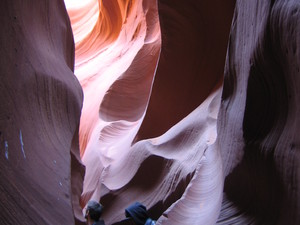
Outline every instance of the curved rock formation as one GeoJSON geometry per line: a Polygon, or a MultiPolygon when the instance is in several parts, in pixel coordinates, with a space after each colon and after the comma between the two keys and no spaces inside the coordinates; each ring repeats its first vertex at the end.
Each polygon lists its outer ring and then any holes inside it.
{"type": "MultiPolygon", "coordinates": [[[[86,169],[82,199],[83,207],[89,198],[100,200],[106,209],[103,216],[106,222],[110,224],[124,218],[124,209],[133,201],[138,200],[151,207],[152,216],[157,219],[166,211],[157,223],[169,224],[212,223],[217,219],[222,197],[222,165],[219,154],[219,146],[213,145],[216,135],[216,117],[218,110],[228,34],[234,5],[234,1],[223,3],[222,1],[193,3],[164,1],[158,2],[158,9],[156,1],[121,1],[112,2],[110,1],[99,1],[99,17],[93,29],[88,29],[85,37],[81,37],[76,43],[76,60],[75,73],[83,87],[85,98],[81,120],[80,136],[82,156],[86,169]],[[159,23],[163,25],[162,51],[158,62],[161,45],[159,23]],[[184,216],[179,211],[188,206],[189,210],[196,210],[184,216]],[[174,125],[172,129],[162,136],[144,140],[164,133],[174,125]],[[151,99],[148,106],[150,90],[152,86],[151,99]],[[217,10],[218,18],[211,13],[217,10]],[[107,22],[114,20],[115,26],[107,22]],[[214,6],[216,3],[220,4],[215,10],[214,6]],[[201,212],[196,211],[201,204],[201,212]],[[216,178],[207,180],[210,175],[216,178]],[[124,23],[120,27],[117,21],[124,23]],[[187,37],[189,42],[183,41],[187,37]],[[138,131],[142,121],[142,128],[138,131]],[[158,108],[161,114],[156,113],[158,108]],[[206,103],[201,104],[207,98],[206,103]]],[[[70,6],[69,10],[76,41],[78,19],[75,7],[70,6]]],[[[86,15],[81,19],[92,18],[92,15],[86,15]]],[[[84,6],[94,8],[91,4],[84,6]]],[[[91,14],[98,12],[91,10],[91,14]]]]}
{"type": "Polygon", "coordinates": [[[223,144],[222,151],[225,179],[223,208],[219,220],[220,224],[242,223],[273,224],[300,224],[300,212],[299,208],[300,194],[298,187],[300,183],[298,134],[299,124],[297,114],[298,110],[299,64],[299,23],[300,17],[299,4],[294,1],[276,0],[278,1],[253,1],[249,2],[237,1],[230,37],[225,73],[224,88],[218,123],[218,141],[223,144]]]}
{"type": "MultiPolygon", "coordinates": [[[[135,135],[145,111],[160,51],[160,33],[156,5],[149,1],[104,1],[99,1],[99,17],[93,29],[83,38],[76,43],[76,65],[75,72],[83,88],[85,101],[83,105],[80,130],[80,141],[82,158],[86,168],[86,173],[82,198],[82,207],[91,198],[99,199],[100,195],[102,170],[121,158],[128,153],[132,141],[135,135]]],[[[72,29],[76,29],[76,24],[81,22],[76,19],[72,29]]],[[[73,22],[72,12],[76,14],[72,7],[70,17],[73,22]]]]}
{"type": "Polygon", "coordinates": [[[209,1],[200,1],[188,0],[184,1],[176,0],[160,0],[158,3],[158,8],[162,33],[162,50],[154,82],[148,109],[145,116],[143,123],[138,133],[137,140],[155,137],[161,135],[200,105],[208,96],[223,77],[224,65],[224,61],[226,53],[228,37],[235,2],[234,0],[224,1],[217,0],[209,1]],[[153,119],[159,125],[153,126],[153,119]]]}
{"type": "MultiPolygon", "coordinates": [[[[218,118],[218,141],[212,145],[201,145],[209,137],[200,132],[196,145],[190,130],[199,131],[203,125],[207,131],[214,128],[215,123],[207,124],[193,117],[191,111],[200,105],[196,112],[209,103],[202,103],[217,85],[222,76],[224,53],[227,42],[227,31],[230,23],[234,1],[215,4],[204,2],[161,1],[157,3],[162,34],[162,48],[148,106],[140,128],[132,146],[124,147],[120,158],[108,161],[102,172],[97,171],[101,177],[99,195],[107,208],[104,217],[109,223],[122,218],[122,209],[132,201],[139,200],[146,204],[159,224],[213,224],[218,216],[217,224],[247,223],[280,224],[297,224],[299,219],[298,206],[298,191],[296,187],[299,182],[297,155],[296,151],[292,154],[287,149],[296,150],[296,141],[291,141],[295,135],[297,123],[292,124],[295,128],[290,131],[289,121],[296,121],[296,91],[290,91],[297,87],[295,77],[297,73],[297,31],[298,7],[293,1],[273,1],[237,2],[235,16],[232,25],[225,72],[225,80],[221,106],[218,118]],[[219,215],[222,181],[222,175],[217,172],[224,168],[225,181],[223,201],[219,215]],[[194,156],[198,164],[185,165],[185,157],[197,152],[194,156]],[[186,150],[180,153],[182,160],[177,159],[182,145],[186,150]],[[200,178],[204,176],[216,178],[209,183],[207,178],[200,178]],[[215,164],[208,163],[211,158],[216,160],[215,164]],[[209,16],[212,10],[218,17],[209,16]],[[222,156],[221,164],[218,155],[219,150],[222,156]],[[288,43],[287,38],[295,41],[288,43]],[[176,167],[178,162],[183,167],[176,167]],[[148,179],[142,178],[145,173],[148,179]]],[[[136,118],[126,110],[122,118],[128,122],[111,125],[99,139],[108,147],[115,134],[124,135],[136,118]]],[[[111,101],[100,106],[100,118],[107,121],[118,120],[118,102],[115,98],[110,97],[111,101]]],[[[112,93],[129,84],[118,82],[117,88],[111,88],[112,93]]],[[[202,115],[209,115],[202,110],[202,115]]]]}
{"type": "MultiPolygon", "coordinates": [[[[144,113],[149,96],[151,86],[160,50],[160,33],[156,5],[151,1],[99,1],[98,11],[93,9],[95,8],[93,4],[86,5],[87,9],[92,15],[78,18],[77,14],[82,8],[75,8],[70,6],[69,10],[76,41],[76,65],[75,72],[83,88],[85,99],[82,113],[80,131],[81,155],[88,149],[87,145],[94,130],[97,129],[97,136],[105,136],[111,126],[115,126],[126,121],[131,122],[134,127],[144,113]],[[87,29],[85,37],[76,38],[77,33],[82,37],[82,32],[77,32],[78,26],[86,17],[92,18],[94,14],[100,14],[92,30],[87,29]]],[[[130,129],[131,125],[122,125],[123,126],[130,126],[121,135],[125,134],[130,129]]],[[[95,4],[98,1],[91,1],[95,4]]]]}
{"type": "Polygon", "coordinates": [[[0,114],[0,191],[1,195],[0,214],[1,224],[74,224],[74,212],[82,213],[78,203],[82,187],[83,168],[80,162],[78,147],[78,135],[80,112],[82,105],[82,90],[78,81],[73,73],[74,65],[74,43],[69,19],[63,1],[15,1],[5,0],[0,3],[2,29],[0,39],[0,52],[1,56],[0,67],[1,78],[0,87],[0,97],[1,101],[0,114]],[[71,163],[73,168],[71,173],[71,163]]]}
{"type": "Polygon", "coordinates": [[[62,0],[28,2],[3,0],[0,4],[2,31],[0,38],[1,103],[0,112],[0,220],[2,224],[85,224],[82,211],[89,199],[100,200],[104,207],[103,217],[107,224],[113,224],[125,218],[124,209],[133,202],[140,201],[149,208],[149,214],[160,224],[180,225],[201,224],[300,224],[298,120],[299,54],[299,3],[294,0],[227,1],[215,0],[194,1],[190,0],[110,0],[66,1],[69,17],[62,0]]]}
{"type": "Polygon", "coordinates": [[[102,179],[103,191],[102,189],[101,201],[107,208],[104,214],[105,220],[110,224],[113,222],[124,219],[124,207],[134,201],[141,201],[150,208],[151,216],[158,220],[157,224],[191,224],[192,220],[194,224],[207,223],[214,223],[217,218],[222,198],[222,185],[223,179],[221,158],[217,146],[213,145],[216,137],[216,121],[221,92],[218,88],[204,103],[162,136],[147,140],[140,141],[133,145],[125,160],[121,159],[112,164],[104,170],[102,179]]]}

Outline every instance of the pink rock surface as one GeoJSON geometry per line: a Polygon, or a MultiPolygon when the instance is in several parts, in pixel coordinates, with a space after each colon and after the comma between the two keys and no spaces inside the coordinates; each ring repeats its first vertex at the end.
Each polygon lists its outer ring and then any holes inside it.
{"type": "MultiPolygon", "coordinates": [[[[218,146],[214,145],[216,134],[216,121],[221,93],[221,87],[227,42],[234,4],[220,1],[189,4],[177,0],[175,7],[171,1],[158,2],[152,1],[117,2],[99,1],[99,17],[93,29],[87,27],[85,38],[77,29],[80,22],[75,11],[80,9],[73,5],[69,6],[70,17],[75,35],[76,55],[75,73],[82,85],[85,97],[81,119],[80,138],[82,159],[86,167],[82,199],[82,207],[90,199],[100,200],[105,207],[104,218],[108,224],[124,219],[124,209],[134,201],[140,201],[151,208],[152,216],[158,219],[158,223],[169,224],[214,223],[217,219],[221,204],[223,181],[221,160],[218,146]],[[160,24],[164,25],[162,40],[161,46],[160,24]],[[212,15],[213,10],[218,10],[219,18],[212,15]],[[106,27],[108,21],[116,25],[106,27]],[[214,23],[215,28],[210,28],[209,23],[214,23]],[[196,23],[198,19],[203,19],[202,23],[196,23]],[[221,5],[214,9],[216,3],[221,5]],[[152,125],[148,118],[152,118],[152,125]],[[189,38],[188,42],[183,40],[189,38]],[[204,58],[208,59],[203,63],[204,58]]],[[[82,20],[93,17],[94,10],[89,10],[90,14],[84,14],[82,20]]],[[[87,4],[84,8],[94,6],[87,4]]]]}
{"type": "Polygon", "coordinates": [[[1,101],[0,116],[0,224],[74,224],[74,211],[79,213],[80,209],[78,202],[82,188],[80,181],[84,171],[80,163],[78,137],[79,121],[83,95],[80,85],[73,73],[74,63],[74,43],[69,19],[63,1],[15,1],[5,0],[0,3],[0,17],[2,30],[0,37],[0,72],[1,76],[0,89],[0,97],[1,101]]]}
{"type": "Polygon", "coordinates": [[[85,224],[82,210],[89,199],[99,200],[104,206],[103,218],[108,225],[125,219],[124,209],[136,200],[146,205],[152,218],[156,219],[158,224],[182,225],[199,224],[300,224],[299,195],[299,107],[299,25],[300,11],[298,2],[291,0],[259,1],[207,0],[203,1],[181,0],[97,0],[77,1],[65,0],[68,14],[62,0],[28,2],[19,0],[12,1],[4,0],[0,3],[2,32],[0,38],[1,105],[0,110],[0,224],[85,224]]]}

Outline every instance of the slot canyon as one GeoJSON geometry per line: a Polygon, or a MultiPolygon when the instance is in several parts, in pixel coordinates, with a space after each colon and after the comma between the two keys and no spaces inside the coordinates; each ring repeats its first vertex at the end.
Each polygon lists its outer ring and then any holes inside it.
{"type": "Polygon", "coordinates": [[[85,225],[84,208],[90,199],[98,201],[104,206],[102,217],[107,225],[118,223],[125,219],[124,209],[137,200],[145,205],[156,224],[168,225],[293,224],[300,224],[300,109],[300,3],[296,0],[85,0],[0,0],[1,33],[0,45],[0,225],[20,224],[85,225]]]}

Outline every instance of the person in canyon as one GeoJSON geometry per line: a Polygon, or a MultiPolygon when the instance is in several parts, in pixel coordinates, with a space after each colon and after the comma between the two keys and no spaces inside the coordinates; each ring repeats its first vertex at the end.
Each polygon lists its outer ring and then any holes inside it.
{"type": "Polygon", "coordinates": [[[102,215],[103,207],[99,202],[92,200],[90,200],[87,205],[86,211],[85,213],[85,217],[87,220],[87,224],[90,225],[105,225],[105,224],[104,220],[100,219],[101,215],[102,215]]]}
{"type": "Polygon", "coordinates": [[[155,225],[155,221],[150,218],[148,214],[147,210],[145,206],[138,202],[135,202],[125,209],[125,216],[128,218],[132,218],[136,225],[155,225]]]}

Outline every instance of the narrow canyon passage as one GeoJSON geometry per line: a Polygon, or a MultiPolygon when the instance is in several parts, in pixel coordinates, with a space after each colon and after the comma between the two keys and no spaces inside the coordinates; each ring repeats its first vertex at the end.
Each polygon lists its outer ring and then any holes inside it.
{"type": "Polygon", "coordinates": [[[150,216],[160,224],[168,225],[235,224],[300,224],[300,150],[299,139],[300,35],[300,5],[296,0],[124,0],[31,0],[1,0],[0,5],[1,34],[0,42],[0,223],[5,225],[16,224],[70,224],[82,225],[87,223],[82,214],[88,200],[93,199],[104,205],[103,218],[106,224],[114,224],[125,219],[124,209],[137,200],[147,207],[150,216]]]}
{"type": "Polygon", "coordinates": [[[124,208],[134,201],[141,201],[152,209],[152,215],[157,219],[176,199],[184,198],[169,212],[176,217],[163,217],[159,220],[174,224],[183,219],[177,211],[189,204],[195,205],[202,204],[203,212],[192,216],[186,223],[198,221],[211,222],[216,220],[222,197],[222,177],[221,162],[217,147],[210,147],[216,140],[216,122],[221,92],[222,79],[227,40],[234,4],[221,4],[226,10],[222,12],[224,8],[219,6],[217,10],[224,18],[211,16],[214,9],[212,3],[205,3],[157,2],[153,0],[143,1],[100,1],[92,0],[84,3],[73,1],[65,1],[73,30],[75,45],[75,74],[83,87],[84,97],[79,134],[81,158],[86,168],[81,203],[82,208],[89,199],[100,200],[105,207],[104,218],[109,224],[124,218],[124,208]],[[199,189],[212,184],[216,189],[196,196],[191,193],[199,189]],[[197,180],[207,174],[212,174],[216,178],[201,184],[197,180]],[[193,197],[197,203],[193,203],[183,197],[184,193],[193,197]],[[204,196],[210,200],[211,205],[201,203],[204,196]],[[208,160],[216,160],[214,167],[208,164],[208,160]],[[210,24],[214,24],[215,28],[210,29],[210,24]],[[193,125],[193,119],[199,121],[193,125]],[[142,179],[147,174],[148,180],[142,179]],[[161,23],[164,27],[161,33],[161,23]]]}

